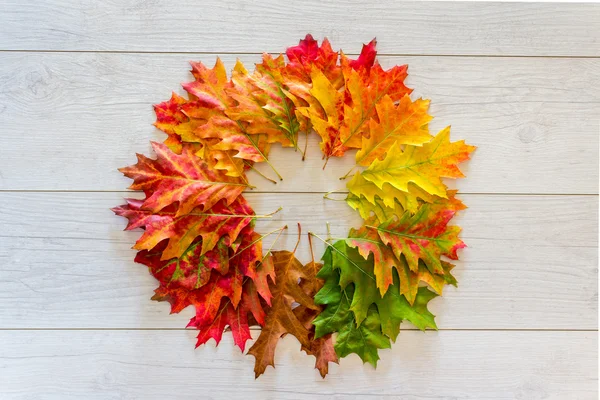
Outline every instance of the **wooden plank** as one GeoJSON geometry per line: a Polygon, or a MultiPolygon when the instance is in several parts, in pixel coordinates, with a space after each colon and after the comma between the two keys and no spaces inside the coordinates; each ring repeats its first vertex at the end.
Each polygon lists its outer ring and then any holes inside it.
{"type": "Polygon", "coordinates": [[[382,351],[377,371],[353,355],[332,366],[326,379],[322,379],[314,369],[314,358],[300,352],[298,341],[288,336],[279,343],[275,358],[275,369],[270,368],[255,382],[253,370],[254,357],[242,355],[233,345],[230,334],[226,333],[217,349],[211,343],[194,351],[195,338],[192,331],[1,331],[0,338],[3,344],[0,354],[0,392],[2,398],[17,399],[43,398],[74,399],[138,398],[151,399],[177,398],[182,399],[213,398],[242,399],[319,399],[324,398],[347,399],[371,398],[376,399],[531,399],[592,400],[598,397],[597,332],[508,332],[486,331],[402,332],[391,350],[382,351]]]}
{"type": "Polygon", "coordinates": [[[331,3],[314,0],[281,3],[276,0],[212,2],[178,1],[176,6],[167,2],[141,2],[133,0],[106,2],[86,7],[74,0],[42,0],[32,3],[13,0],[5,0],[0,9],[0,49],[21,50],[90,50],[168,52],[281,52],[309,32],[318,38],[328,36],[335,48],[343,48],[348,54],[360,51],[360,43],[378,37],[381,53],[393,54],[571,56],[600,56],[600,8],[595,4],[548,4],[432,2],[399,2],[392,0],[373,2],[360,2],[352,0],[339,0],[331,3]]]}
{"type": "MultiPolygon", "coordinates": [[[[0,193],[0,242],[0,291],[3,305],[0,309],[0,328],[183,328],[191,316],[189,308],[180,315],[168,316],[168,304],[149,301],[156,283],[143,266],[133,263],[134,251],[130,249],[141,232],[122,232],[126,221],[110,214],[109,207],[120,204],[123,193],[0,193]]],[[[443,297],[431,302],[441,329],[597,329],[598,196],[527,196],[461,195],[469,208],[456,218],[456,223],[463,228],[462,236],[469,247],[461,252],[461,259],[455,271],[460,284],[458,289],[448,287],[443,297]]],[[[332,236],[343,237],[350,226],[359,226],[360,218],[343,203],[323,200],[319,194],[248,194],[248,199],[258,213],[271,212],[281,205],[285,207],[272,221],[260,220],[256,227],[260,233],[288,224],[291,230],[276,244],[275,249],[292,249],[296,240],[295,223],[302,222],[304,232],[311,230],[325,237],[325,223],[330,220],[332,236]]],[[[307,240],[303,236],[297,256],[304,262],[311,260],[307,240]]],[[[315,254],[319,257],[325,246],[315,240],[315,254]]],[[[272,237],[265,242],[270,246],[272,237]]]]}
{"type": "MultiPolygon", "coordinates": [[[[423,96],[432,99],[431,113],[436,117],[431,126],[435,132],[449,124],[453,126],[453,140],[464,139],[480,148],[465,169],[469,178],[456,184],[465,193],[535,193],[598,194],[598,125],[600,121],[600,59],[578,59],[426,57],[384,57],[381,62],[387,66],[402,63],[410,64],[409,86],[416,88],[414,97],[423,96]]],[[[115,169],[135,162],[134,152],[149,153],[149,140],[162,140],[163,135],[149,125],[153,120],[152,104],[167,98],[171,90],[178,88],[180,82],[190,79],[186,60],[195,58],[213,64],[215,55],[115,54],[80,53],[76,54],[2,53],[0,57],[0,124],[3,128],[3,144],[0,148],[0,190],[123,190],[129,183],[115,169]]],[[[270,156],[285,180],[276,185],[255,176],[251,179],[260,191],[291,191],[324,192],[345,186],[336,179],[353,166],[351,155],[330,162],[325,172],[320,170],[323,162],[314,136],[310,142],[307,161],[303,162],[288,149],[275,148],[270,156]]],[[[240,56],[247,64],[258,61],[258,56],[240,56]]],[[[236,56],[230,55],[223,59],[231,67],[236,56]]]]}

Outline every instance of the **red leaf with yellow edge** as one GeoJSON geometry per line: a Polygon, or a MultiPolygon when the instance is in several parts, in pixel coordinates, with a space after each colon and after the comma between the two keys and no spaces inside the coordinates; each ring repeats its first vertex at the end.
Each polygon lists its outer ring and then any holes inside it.
{"type": "Polygon", "coordinates": [[[191,125],[188,116],[182,111],[182,107],[187,101],[186,99],[173,92],[170,100],[154,105],[154,109],[156,116],[156,120],[154,126],[166,133],[168,136],[164,143],[175,153],[180,153],[182,149],[182,144],[179,136],[191,134],[191,125]]]}
{"type": "Polygon", "coordinates": [[[234,307],[231,301],[227,299],[223,299],[220,307],[214,320],[203,325],[197,325],[194,317],[188,326],[194,326],[200,331],[197,337],[197,347],[205,343],[210,339],[213,338],[218,346],[224,330],[228,325],[231,330],[235,344],[240,348],[243,353],[247,340],[251,339],[250,327],[255,322],[260,325],[264,324],[265,313],[260,302],[256,289],[252,281],[248,279],[243,286],[241,301],[237,307],[234,307]]]}
{"type": "Polygon", "coordinates": [[[156,213],[137,208],[140,203],[131,201],[127,204],[113,209],[115,213],[129,219],[127,230],[139,227],[144,227],[145,231],[133,248],[140,250],[150,250],[167,238],[168,243],[163,252],[161,258],[163,260],[180,257],[190,245],[198,236],[202,236],[201,255],[213,249],[221,237],[226,236],[231,244],[235,240],[244,227],[248,226],[254,217],[254,213],[243,197],[239,196],[233,203],[229,205],[222,201],[206,212],[196,209],[188,214],[178,216],[169,210],[156,213]]]}
{"type": "Polygon", "coordinates": [[[221,171],[210,168],[207,163],[194,155],[196,146],[184,145],[180,156],[169,150],[166,145],[152,142],[152,146],[157,155],[157,160],[150,159],[138,153],[138,164],[119,169],[125,176],[135,180],[129,189],[142,190],[148,195],[141,208],[153,212],[157,212],[178,201],[177,216],[185,214],[198,207],[202,210],[208,210],[219,201],[223,200],[230,204],[237,198],[248,185],[242,178],[230,177],[226,175],[221,171]]]}
{"type": "Polygon", "coordinates": [[[304,325],[303,321],[298,320],[293,311],[293,303],[315,310],[320,310],[314,303],[312,297],[307,295],[299,284],[299,279],[306,279],[308,276],[302,264],[295,258],[294,253],[287,251],[274,251],[272,255],[277,278],[276,283],[272,289],[272,306],[267,315],[264,326],[259,337],[248,352],[256,358],[254,371],[257,377],[263,373],[268,365],[274,366],[274,357],[275,349],[280,338],[287,333],[296,337],[303,346],[310,348],[309,330],[304,325]]]}
{"type": "Polygon", "coordinates": [[[365,179],[373,183],[382,189],[384,184],[388,183],[400,191],[409,192],[408,184],[412,182],[428,193],[441,197],[446,197],[446,187],[441,180],[442,177],[453,178],[465,177],[458,168],[458,164],[469,159],[470,153],[474,151],[476,147],[467,145],[462,141],[450,143],[450,127],[441,131],[429,142],[420,147],[407,145],[403,152],[398,143],[394,143],[387,152],[387,156],[382,160],[375,160],[362,174],[365,179]]]}
{"type": "Polygon", "coordinates": [[[171,313],[178,313],[189,305],[195,306],[195,315],[187,326],[201,326],[211,323],[216,317],[220,307],[221,299],[226,298],[230,300],[236,307],[241,298],[241,290],[243,279],[243,275],[239,273],[236,269],[232,268],[227,274],[223,275],[213,270],[208,282],[198,289],[192,290],[177,288],[168,288],[161,285],[155,292],[153,300],[162,301],[168,301],[171,305],[171,313]]]}
{"type": "Polygon", "coordinates": [[[423,204],[414,215],[407,212],[398,220],[390,220],[377,226],[365,225],[369,228],[377,231],[382,241],[391,247],[397,259],[404,255],[411,271],[418,272],[418,261],[422,260],[431,272],[443,275],[444,271],[441,263],[440,256],[446,256],[452,259],[457,259],[457,250],[466,246],[457,236],[461,229],[457,226],[448,226],[448,223],[458,210],[464,209],[462,202],[454,197],[456,192],[450,191],[447,200],[441,199],[431,204],[423,204]]]}
{"type": "Polygon", "coordinates": [[[237,242],[232,248],[234,253],[230,259],[231,266],[236,268],[245,276],[247,276],[253,280],[258,292],[269,305],[272,296],[266,278],[269,275],[274,282],[275,276],[274,271],[269,271],[269,265],[263,265],[264,258],[262,252],[262,241],[263,237],[254,231],[251,225],[249,225],[243,229],[238,238],[237,242]]]}
{"type": "MultiPolygon", "coordinates": [[[[373,254],[374,272],[376,283],[382,297],[387,291],[390,285],[394,283],[392,269],[396,269],[400,277],[400,294],[404,294],[406,298],[412,305],[417,294],[420,282],[426,282],[437,294],[441,295],[443,290],[443,285],[450,284],[456,285],[456,281],[450,272],[455,266],[442,260],[441,265],[444,272],[442,275],[430,272],[422,261],[419,263],[417,271],[412,271],[408,266],[404,257],[397,258],[394,254],[391,248],[384,243],[379,236],[376,230],[362,226],[359,230],[351,229],[346,242],[350,246],[356,248],[363,257],[367,260],[370,254],[373,254]]],[[[368,220],[364,223],[368,224],[372,222],[368,220]]]]}
{"type": "Polygon", "coordinates": [[[135,258],[135,262],[143,264],[147,266],[152,274],[164,287],[171,288],[181,288],[191,290],[197,289],[207,283],[211,274],[211,270],[216,270],[223,274],[227,273],[229,269],[229,250],[225,238],[222,238],[214,249],[205,254],[201,254],[201,240],[194,241],[186,251],[178,258],[174,258],[167,260],[161,260],[161,256],[163,252],[167,247],[168,241],[164,240],[151,250],[145,250],[138,252],[135,258]]]}
{"type": "Polygon", "coordinates": [[[356,161],[358,165],[369,166],[374,160],[383,158],[393,143],[401,144],[420,145],[429,141],[432,137],[429,133],[428,124],[432,118],[427,112],[430,101],[419,99],[413,103],[408,95],[403,96],[398,105],[394,105],[393,99],[386,94],[376,106],[378,122],[372,118],[369,122],[369,136],[362,136],[362,146],[356,154],[356,161]]]}

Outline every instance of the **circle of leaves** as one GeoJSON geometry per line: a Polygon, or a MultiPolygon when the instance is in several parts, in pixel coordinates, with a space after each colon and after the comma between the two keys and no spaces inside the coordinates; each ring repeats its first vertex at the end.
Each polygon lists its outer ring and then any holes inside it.
{"type": "Polygon", "coordinates": [[[157,160],[138,154],[138,163],[119,170],[135,181],[129,188],[144,191],[145,199],[127,199],[127,203],[112,210],[128,219],[127,230],[141,228],[145,231],[133,248],[139,250],[134,261],[144,264],[160,283],[152,300],[168,301],[176,314],[191,304],[196,310],[188,325],[199,330],[197,347],[213,337],[218,344],[226,327],[231,330],[234,342],[243,352],[253,324],[261,326],[263,331],[248,352],[256,358],[255,371],[257,378],[270,365],[274,366],[274,351],[279,339],[289,333],[297,338],[306,352],[316,357],[316,367],[324,378],[329,364],[353,352],[376,367],[379,349],[389,348],[398,335],[401,321],[407,320],[422,330],[437,327],[427,305],[448,284],[456,285],[449,259],[457,259],[457,250],[465,246],[458,237],[459,227],[447,225],[456,212],[466,208],[440,179],[464,177],[456,165],[468,159],[475,147],[449,140],[449,127],[433,136],[429,133],[428,100],[410,98],[411,89],[406,87],[407,65],[395,66],[385,71],[376,60],[375,40],[364,46],[357,60],[333,50],[326,38],[320,46],[309,34],[296,46],[288,48],[285,57],[266,54],[251,74],[238,60],[229,79],[219,57],[212,69],[199,62],[191,62],[194,81],[184,84],[188,99],[173,93],[171,100],[155,105],[156,127],[168,135],[164,143],[152,143],[157,160]],[[272,144],[293,148],[304,158],[311,130],[320,136],[325,166],[331,157],[341,157],[349,150],[356,149],[356,165],[342,180],[357,170],[347,184],[347,204],[359,212],[365,223],[358,229],[351,229],[347,237],[334,240],[309,233],[309,239],[315,238],[327,244],[321,263],[300,264],[293,251],[263,251],[262,241],[267,235],[280,234],[285,227],[261,236],[254,229],[254,220],[274,215],[256,215],[241,193],[251,187],[245,172],[251,169],[274,183],[278,182],[255,169],[255,163],[266,162],[278,179],[283,179],[267,158],[272,144]],[[299,143],[299,133],[307,134],[303,149],[299,143]]]}

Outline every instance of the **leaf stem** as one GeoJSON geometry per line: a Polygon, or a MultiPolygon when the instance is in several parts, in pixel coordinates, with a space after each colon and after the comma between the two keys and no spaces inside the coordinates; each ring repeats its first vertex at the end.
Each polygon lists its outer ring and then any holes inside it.
{"type": "Polygon", "coordinates": [[[354,170],[357,166],[358,165],[354,165],[344,176],[339,178],[339,180],[345,180],[354,170]]]}
{"type": "Polygon", "coordinates": [[[335,201],[345,201],[345,199],[336,199],[329,197],[330,194],[337,193],[346,193],[341,190],[337,189],[339,190],[336,190],[330,191],[324,194],[323,198],[328,200],[335,201]]]}
{"type": "Polygon", "coordinates": [[[251,169],[264,178],[269,181],[273,183],[273,184],[277,184],[277,181],[273,180],[274,179],[269,178],[265,175],[259,170],[252,165],[246,161],[244,160],[245,165],[246,165],[251,169]]]}
{"type": "Polygon", "coordinates": [[[279,239],[284,229],[287,229],[287,225],[282,228],[279,229],[279,233],[277,235],[275,239],[263,257],[261,261],[257,267],[261,265],[260,264],[264,263],[264,261],[271,253],[272,248],[273,248],[279,239]]]}
{"type": "Polygon", "coordinates": [[[331,157],[327,156],[324,164],[322,168],[322,170],[325,170],[326,167],[330,158],[331,157]]]}
{"type": "Polygon", "coordinates": [[[333,249],[361,272],[368,277],[373,280],[376,278],[365,271],[361,268],[347,256],[333,245],[319,236],[309,231],[309,235],[311,235],[317,238],[333,249]]]}
{"type": "Polygon", "coordinates": [[[311,256],[312,262],[314,265],[315,260],[313,246],[312,241],[312,237],[310,233],[310,232],[307,234],[308,238],[309,245],[311,256]]]}
{"type": "Polygon", "coordinates": [[[305,161],[307,150],[308,141],[309,133],[308,129],[307,128],[305,135],[305,143],[304,150],[302,158],[302,161],[305,161]]]}
{"type": "Polygon", "coordinates": [[[253,246],[257,242],[262,240],[266,237],[278,231],[282,231],[288,228],[287,225],[269,232],[263,235],[262,235],[247,246],[242,249],[237,251],[231,258],[230,256],[230,260],[240,254],[247,249],[253,246]]]}
{"type": "MultiPolygon", "coordinates": [[[[182,215],[176,218],[182,218],[186,216],[211,216],[218,217],[241,218],[250,218],[255,219],[272,218],[272,216],[281,211],[284,208],[280,207],[278,209],[270,213],[262,215],[246,214],[228,214],[206,213],[194,213],[192,212],[182,215]]],[[[176,212],[159,212],[155,215],[176,215],[176,212]]]]}
{"type": "Polygon", "coordinates": [[[300,223],[297,223],[298,229],[298,239],[294,249],[292,252],[294,254],[295,254],[300,242],[301,238],[301,227],[300,223]]]}
{"type": "Polygon", "coordinates": [[[258,146],[251,137],[251,135],[246,132],[238,121],[235,121],[239,124],[238,125],[242,131],[257,151],[276,174],[280,180],[283,180],[283,178],[271,163],[264,153],[262,152],[258,146]]]}

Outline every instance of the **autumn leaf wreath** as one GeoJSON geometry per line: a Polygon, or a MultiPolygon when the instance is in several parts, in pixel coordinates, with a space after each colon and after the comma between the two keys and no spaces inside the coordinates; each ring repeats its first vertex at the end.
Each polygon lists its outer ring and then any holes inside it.
{"type": "Polygon", "coordinates": [[[173,94],[171,99],[155,106],[156,127],[168,134],[164,144],[152,142],[156,160],[137,154],[138,163],[119,170],[134,181],[130,189],[144,191],[145,200],[130,199],[112,211],[128,219],[126,230],[142,228],[144,233],[135,244],[136,262],[146,265],[159,283],[152,300],[169,302],[174,313],[192,305],[196,313],[187,326],[198,330],[197,347],[212,338],[219,344],[224,330],[230,329],[235,343],[243,352],[247,340],[251,339],[250,325],[263,327],[248,353],[254,356],[256,378],[270,365],[274,366],[274,351],[280,338],[289,334],[297,338],[305,352],[316,357],[316,366],[323,378],[328,372],[328,363],[353,353],[376,367],[379,349],[389,348],[398,335],[401,321],[407,320],[419,329],[437,328],[427,302],[441,294],[445,284],[457,285],[449,260],[457,260],[457,250],[466,246],[458,237],[461,228],[448,224],[455,214],[466,207],[440,179],[464,177],[457,165],[467,159],[475,148],[460,141],[451,143],[449,127],[432,136],[429,131],[428,100],[410,98],[411,89],[406,87],[407,65],[395,66],[385,71],[376,60],[375,40],[364,46],[357,60],[333,50],[326,38],[320,45],[309,35],[296,46],[288,48],[285,56],[264,55],[252,74],[238,61],[229,78],[219,58],[212,70],[201,63],[191,62],[193,81],[183,85],[188,98],[173,94]],[[303,152],[299,143],[299,134],[317,133],[326,164],[331,157],[342,157],[349,150],[356,149],[354,175],[347,182],[347,204],[360,213],[365,223],[338,241],[308,234],[326,243],[322,261],[302,265],[294,251],[263,249],[262,241],[268,234],[280,234],[285,227],[262,236],[254,230],[257,216],[242,194],[251,187],[245,173],[257,163],[266,163],[281,178],[268,158],[270,146],[276,143],[303,152]]]}

